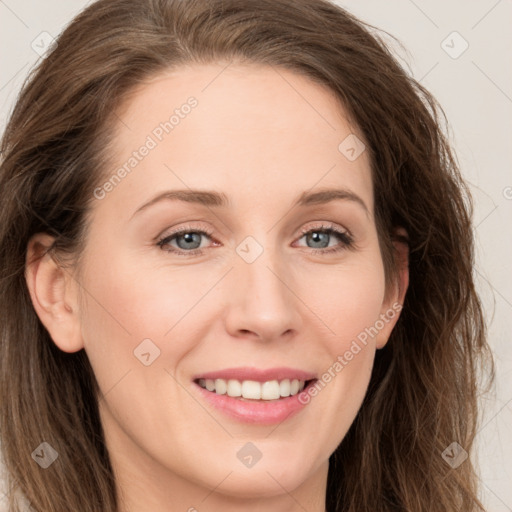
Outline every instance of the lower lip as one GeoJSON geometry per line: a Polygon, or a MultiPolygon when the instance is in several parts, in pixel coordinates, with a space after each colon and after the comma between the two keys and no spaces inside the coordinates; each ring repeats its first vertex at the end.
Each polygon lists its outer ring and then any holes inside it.
{"type": "Polygon", "coordinates": [[[206,390],[194,382],[194,385],[205,400],[214,407],[230,417],[242,422],[263,425],[269,425],[280,423],[293,416],[303,409],[310,400],[302,404],[298,397],[303,393],[307,394],[307,388],[315,383],[312,380],[309,385],[302,391],[296,395],[271,401],[258,400],[250,401],[246,401],[226,395],[222,395],[206,390]]]}

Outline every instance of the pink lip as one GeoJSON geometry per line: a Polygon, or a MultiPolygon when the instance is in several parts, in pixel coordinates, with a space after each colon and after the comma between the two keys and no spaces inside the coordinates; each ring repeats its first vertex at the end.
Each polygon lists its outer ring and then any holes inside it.
{"type": "Polygon", "coordinates": [[[271,401],[266,401],[250,400],[246,401],[239,398],[234,398],[227,395],[218,395],[217,393],[209,391],[194,383],[194,387],[202,398],[214,407],[233,419],[246,423],[262,425],[270,425],[282,422],[293,416],[303,409],[309,402],[307,395],[307,387],[301,392],[293,396],[271,401]],[[302,395],[306,400],[298,400],[302,395]]]}
{"type": "Polygon", "coordinates": [[[259,369],[252,367],[238,367],[209,372],[197,375],[192,380],[203,379],[222,379],[226,380],[233,379],[241,381],[250,380],[260,382],[264,382],[273,380],[296,379],[305,381],[315,379],[316,375],[312,373],[297,369],[281,367],[266,369],[259,369]]]}

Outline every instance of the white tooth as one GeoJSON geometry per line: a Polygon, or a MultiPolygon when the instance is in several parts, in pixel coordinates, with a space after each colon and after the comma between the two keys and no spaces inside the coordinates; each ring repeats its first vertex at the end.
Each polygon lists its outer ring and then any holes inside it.
{"type": "Polygon", "coordinates": [[[199,379],[198,383],[201,387],[206,388],[205,379],[199,379]]]}
{"type": "Polygon", "coordinates": [[[279,389],[280,396],[285,397],[291,396],[290,395],[290,380],[286,379],[280,382],[279,389]]]}
{"type": "Polygon", "coordinates": [[[232,379],[228,381],[227,386],[227,394],[232,397],[237,397],[241,396],[241,383],[237,380],[232,379]]]}
{"type": "Polygon", "coordinates": [[[226,394],[227,390],[227,384],[225,380],[223,379],[216,379],[215,382],[215,390],[217,394],[222,395],[226,394]]]}
{"type": "Polygon", "coordinates": [[[208,390],[220,395],[226,394],[232,397],[241,397],[256,400],[276,400],[282,397],[286,397],[295,395],[304,389],[306,382],[298,379],[285,379],[281,381],[273,380],[262,383],[248,380],[241,382],[235,379],[226,380],[224,379],[199,379],[198,384],[208,390]]]}
{"type": "Polygon", "coordinates": [[[274,400],[280,398],[280,386],[278,380],[269,381],[265,382],[261,385],[261,398],[265,400],[274,400]]]}
{"type": "Polygon", "coordinates": [[[258,399],[258,400],[262,398],[262,394],[261,389],[262,387],[260,383],[255,381],[246,380],[242,382],[241,389],[241,394],[243,398],[250,399],[258,399]]]}

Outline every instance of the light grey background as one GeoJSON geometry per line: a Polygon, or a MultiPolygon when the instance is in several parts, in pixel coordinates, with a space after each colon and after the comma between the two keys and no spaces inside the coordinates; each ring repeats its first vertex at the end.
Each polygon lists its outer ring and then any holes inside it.
{"type": "MultiPolygon", "coordinates": [[[[482,398],[485,415],[477,439],[483,499],[490,512],[512,512],[512,345],[510,337],[512,322],[512,238],[510,224],[512,217],[512,72],[511,64],[512,34],[512,4],[510,0],[434,0],[393,0],[385,2],[374,0],[338,0],[339,4],[365,21],[398,37],[407,49],[406,54],[396,46],[397,53],[403,63],[439,100],[448,117],[451,129],[450,137],[455,147],[464,176],[470,184],[476,204],[474,220],[477,239],[477,263],[475,273],[489,321],[490,342],[496,359],[498,376],[495,395],[482,398]]],[[[0,0],[0,132],[4,128],[7,117],[30,67],[39,59],[50,36],[56,37],[67,23],[88,3],[83,0],[0,0]]]]}

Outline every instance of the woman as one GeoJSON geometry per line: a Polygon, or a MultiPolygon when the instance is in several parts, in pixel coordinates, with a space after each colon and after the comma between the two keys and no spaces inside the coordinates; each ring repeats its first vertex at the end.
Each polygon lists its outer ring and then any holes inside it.
{"type": "Polygon", "coordinates": [[[431,95],[404,72],[381,42],[364,25],[342,9],[323,0],[213,0],[101,0],[91,5],[71,23],[24,87],[2,140],[0,248],[1,287],[1,440],[10,486],[10,510],[21,495],[38,511],[253,510],[363,511],[483,511],[477,496],[477,479],[470,456],[477,423],[477,375],[481,365],[492,371],[481,308],[472,277],[473,251],[469,196],[441,127],[441,110],[431,95]]]}

